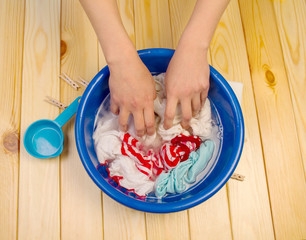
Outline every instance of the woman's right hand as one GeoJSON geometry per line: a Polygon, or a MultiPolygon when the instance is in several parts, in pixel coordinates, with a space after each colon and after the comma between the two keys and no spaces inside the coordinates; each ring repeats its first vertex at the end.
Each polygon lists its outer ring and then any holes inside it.
{"type": "Polygon", "coordinates": [[[111,111],[115,114],[119,114],[119,120],[120,130],[124,131],[128,131],[128,119],[130,114],[132,114],[134,118],[134,122],[136,133],[140,137],[146,134],[153,135],[155,131],[154,104],[154,100],[156,96],[155,83],[151,74],[139,57],[135,50],[135,53],[124,56],[120,56],[119,60],[109,64],[110,74],[109,85],[111,97],[111,111]]]}

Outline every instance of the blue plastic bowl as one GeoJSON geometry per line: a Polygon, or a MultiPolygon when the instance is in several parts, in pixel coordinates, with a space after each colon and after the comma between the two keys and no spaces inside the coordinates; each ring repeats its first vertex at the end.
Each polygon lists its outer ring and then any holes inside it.
{"type": "MultiPolygon", "coordinates": [[[[101,190],[115,200],[129,207],[146,212],[162,213],[166,213],[184,210],[195,206],[210,198],[225,184],[233,173],[239,161],[243,146],[244,138],[244,124],[241,109],[237,99],[233,91],[224,78],[214,68],[210,67],[210,88],[208,96],[216,108],[223,126],[223,141],[220,150],[219,158],[213,168],[207,176],[185,192],[178,194],[171,195],[161,200],[153,197],[147,198],[142,198],[120,187],[112,180],[108,176],[105,166],[99,165],[95,150],[92,136],[93,134],[95,117],[100,105],[104,99],[109,93],[108,81],[109,77],[109,70],[107,66],[98,73],[85,90],[80,102],[76,117],[75,134],[77,148],[82,162],[88,174],[101,190]]],[[[152,74],[157,74],[166,71],[174,50],[157,48],[159,49],[145,49],[138,52],[140,57],[152,74]]]]}

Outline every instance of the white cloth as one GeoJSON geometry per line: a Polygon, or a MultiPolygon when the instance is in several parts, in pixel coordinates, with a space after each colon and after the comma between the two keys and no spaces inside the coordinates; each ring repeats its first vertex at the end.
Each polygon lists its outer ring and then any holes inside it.
{"type": "Polygon", "coordinates": [[[152,191],[154,187],[154,181],[150,180],[150,178],[146,175],[142,173],[136,168],[134,160],[126,156],[120,155],[114,160],[109,163],[109,169],[110,177],[122,177],[119,181],[119,185],[122,186],[128,190],[130,190],[134,191],[137,195],[142,196],[144,196],[152,191]]]}
{"type": "MultiPolygon", "coordinates": [[[[116,176],[121,177],[119,181],[121,186],[134,191],[138,195],[142,196],[152,191],[155,183],[149,179],[149,177],[139,171],[136,167],[135,162],[131,159],[121,154],[121,146],[122,142],[119,138],[120,134],[118,122],[118,117],[110,112],[104,112],[104,116],[98,112],[93,136],[95,148],[98,159],[102,164],[109,163],[109,171],[111,177],[116,176]]],[[[163,73],[152,77],[154,77],[156,84],[157,97],[154,102],[154,110],[156,115],[155,120],[156,133],[152,136],[145,136],[141,138],[137,138],[143,145],[155,148],[160,146],[165,141],[169,141],[177,135],[182,134],[189,136],[191,133],[181,127],[180,123],[181,119],[181,112],[179,106],[177,109],[172,128],[166,130],[163,126],[164,120],[164,114],[166,106],[166,99],[164,83],[165,74],[163,73]]],[[[211,107],[208,98],[197,116],[191,119],[190,126],[192,130],[192,134],[198,136],[203,140],[207,139],[211,132],[212,127],[211,118],[211,107]]],[[[128,124],[128,131],[132,136],[136,136],[133,120],[130,116],[128,124]]]]}
{"type": "MultiPolygon", "coordinates": [[[[192,130],[192,134],[198,136],[203,140],[207,139],[210,136],[212,128],[211,113],[211,107],[209,99],[206,99],[205,103],[199,113],[199,114],[194,117],[190,120],[190,127],[192,130]]],[[[161,122],[158,129],[158,132],[161,137],[164,141],[168,141],[179,134],[183,134],[187,136],[191,135],[190,134],[187,130],[183,129],[180,123],[182,118],[181,111],[177,109],[177,112],[173,122],[173,126],[169,129],[164,129],[163,125],[164,119],[163,114],[161,117],[161,122]]],[[[163,106],[162,105],[163,111],[160,111],[164,113],[166,105],[166,99],[164,99],[163,106]]]]}
{"type": "Polygon", "coordinates": [[[101,118],[97,120],[97,124],[94,131],[93,136],[94,143],[97,156],[100,163],[105,164],[106,160],[110,160],[114,159],[121,154],[121,141],[119,137],[120,132],[118,130],[119,127],[118,122],[118,117],[110,112],[106,114],[101,118]]]}
{"type": "MultiPolygon", "coordinates": [[[[154,102],[154,110],[160,119],[160,123],[158,127],[158,133],[165,142],[170,140],[179,134],[183,134],[189,137],[190,133],[187,130],[183,129],[180,124],[182,117],[180,107],[177,107],[175,117],[173,121],[173,126],[169,129],[165,130],[163,126],[164,120],[164,114],[166,107],[166,102],[165,85],[164,81],[165,77],[165,72],[153,77],[156,83],[156,89],[157,97],[154,102]]],[[[211,120],[211,108],[209,99],[206,99],[205,103],[197,116],[193,117],[190,121],[190,126],[192,130],[192,134],[198,136],[203,140],[207,139],[211,132],[212,127],[211,120]]]]}

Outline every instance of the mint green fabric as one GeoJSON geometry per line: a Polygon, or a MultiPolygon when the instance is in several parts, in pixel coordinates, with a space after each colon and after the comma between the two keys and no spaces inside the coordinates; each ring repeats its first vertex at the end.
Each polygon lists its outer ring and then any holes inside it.
{"type": "Polygon", "coordinates": [[[215,147],[214,141],[207,140],[203,143],[202,143],[199,149],[190,153],[188,160],[180,163],[173,169],[167,172],[162,172],[156,180],[155,185],[155,193],[157,197],[163,197],[167,193],[180,193],[186,190],[188,186],[188,184],[192,184],[196,181],[196,177],[203,171],[206,166],[208,162],[212,157],[215,147]]]}

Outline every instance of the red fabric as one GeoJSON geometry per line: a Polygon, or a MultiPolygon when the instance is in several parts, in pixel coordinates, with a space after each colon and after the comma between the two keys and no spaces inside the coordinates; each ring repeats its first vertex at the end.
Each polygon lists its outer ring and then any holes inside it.
{"type": "Polygon", "coordinates": [[[152,178],[159,175],[163,170],[169,170],[175,167],[179,162],[187,160],[191,151],[198,149],[201,143],[201,139],[196,136],[186,136],[181,134],[172,139],[170,142],[166,142],[163,144],[158,152],[154,152],[151,148],[146,153],[143,149],[143,147],[139,141],[133,137],[129,133],[125,133],[121,138],[122,142],[121,151],[122,154],[129,157],[134,160],[137,168],[143,173],[152,178]]]}
{"type": "MultiPolygon", "coordinates": [[[[119,186],[124,188],[131,192],[132,192],[137,196],[141,198],[145,198],[147,196],[145,195],[140,195],[135,192],[135,189],[128,189],[124,187],[120,184],[120,180],[124,178],[121,176],[112,176],[112,178],[110,172],[108,168],[106,168],[107,171],[110,178],[118,184],[119,186]]],[[[104,165],[103,163],[102,165],[104,165]]]]}

